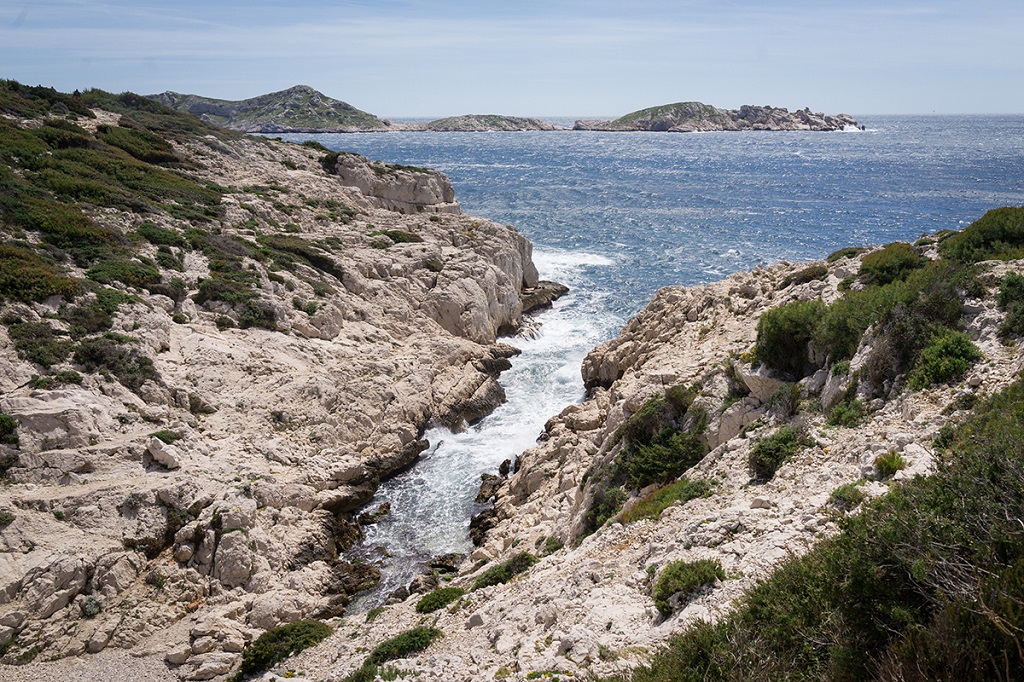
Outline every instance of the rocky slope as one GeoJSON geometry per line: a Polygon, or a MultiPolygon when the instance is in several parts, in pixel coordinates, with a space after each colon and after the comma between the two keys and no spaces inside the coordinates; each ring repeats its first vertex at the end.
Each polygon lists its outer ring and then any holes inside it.
{"type": "Polygon", "coordinates": [[[165,105],[179,111],[197,116],[206,121],[237,131],[254,133],[327,132],[362,132],[388,130],[389,123],[342,101],[333,99],[308,86],[298,85],[286,90],[237,101],[218,99],[168,91],[151,97],[165,105]]]}
{"type": "Polygon", "coordinates": [[[460,429],[504,400],[496,378],[517,350],[496,340],[520,326],[526,296],[537,305],[550,298],[531,260],[531,244],[512,228],[463,215],[446,178],[438,172],[370,162],[359,156],[226,133],[136,96],[88,92],[77,98],[6,82],[0,92],[0,171],[8,185],[0,203],[0,358],[0,662],[32,666],[2,670],[4,679],[35,678],[44,661],[111,650],[132,650],[135,672],[110,673],[117,652],[87,658],[84,667],[100,677],[209,679],[234,669],[244,646],[263,630],[298,619],[339,615],[355,591],[375,581],[375,568],[346,560],[346,551],[362,534],[352,512],[371,497],[380,479],[409,464],[427,445],[420,436],[430,423],[460,429]]]}
{"type": "MultiPolygon", "coordinates": [[[[432,625],[444,634],[421,654],[406,656],[381,670],[406,671],[421,680],[546,679],[555,675],[610,675],[630,670],[695,620],[716,619],[745,591],[783,562],[834,533],[846,509],[833,494],[849,483],[868,497],[882,495],[893,482],[930,471],[934,464],[933,437],[979,397],[996,392],[1014,380],[1024,364],[1020,343],[1004,343],[999,332],[1004,316],[995,299],[999,280],[1024,268],[1024,261],[987,262],[963,307],[965,330],[984,356],[957,381],[917,390],[852,381],[877,359],[882,337],[866,334],[846,368],[818,369],[795,384],[750,363],[759,318],[767,311],[798,301],[837,302],[857,279],[865,254],[855,250],[826,262],[796,265],[784,263],[695,288],[667,287],[611,341],[593,350],[582,366],[589,397],[550,419],[535,448],[521,454],[514,473],[494,491],[494,510],[482,542],[454,578],[439,573],[417,585],[422,593],[436,584],[460,586],[468,591],[448,606],[425,616],[416,610],[421,593],[374,613],[341,618],[331,639],[289,661],[284,669],[302,671],[310,680],[363,680],[356,672],[374,646],[415,626],[432,625]],[[678,387],[692,387],[693,400],[687,413],[704,412],[706,453],[682,476],[708,484],[709,493],[634,520],[627,514],[660,483],[627,494],[625,509],[610,508],[596,524],[591,514],[607,498],[615,464],[624,465],[625,433],[678,387]],[[655,579],[670,562],[701,560],[719,561],[725,575],[662,615],[651,597],[655,579]],[[752,479],[749,461],[753,448],[788,423],[805,433],[805,444],[768,480],[752,479]],[[543,558],[507,584],[472,589],[488,569],[525,551],[543,558]],[[864,403],[863,417],[833,426],[825,415],[855,395],[864,403]],[[880,470],[878,456],[898,454],[905,467],[894,474],[880,470]]],[[[917,250],[934,259],[936,249],[924,239],[917,250]]]]}
{"type": "Polygon", "coordinates": [[[722,109],[698,102],[682,102],[643,109],[611,121],[591,120],[580,120],[575,123],[573,130],[622,131],[657,131],[677,132],[754,130],[761,131],[800,130],[815,131],[834,131],[861,126],[848,114],[827,115],[812,112],[807,108],[791,112],[785,108],[745,105],[736,110],[722,109]]]}

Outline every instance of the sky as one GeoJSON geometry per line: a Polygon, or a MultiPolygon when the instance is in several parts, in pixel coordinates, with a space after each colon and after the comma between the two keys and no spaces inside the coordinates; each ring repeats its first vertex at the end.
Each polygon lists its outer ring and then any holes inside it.
{"type": "Polygon", "coordinates": [[[393,118],[495,113],[524,116],[615,117],[648,106],[695,100],[726,108],[755,104],[849,114],[1024,113],[1024,3],[1020,0],[924,1],[742,0],[516,0],[500,3],[487,0],[266,1],[260,0],[1,0],[0,5],[0,77],[67,91],[90,88],[151,94],[169,91],[238,100],[303,84],[380,116],[393,118]]]}

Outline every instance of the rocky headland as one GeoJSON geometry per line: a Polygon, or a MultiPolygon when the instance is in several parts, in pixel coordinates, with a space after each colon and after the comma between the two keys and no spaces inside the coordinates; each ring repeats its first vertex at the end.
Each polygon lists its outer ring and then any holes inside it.
{"type": "MultiPolygon", "coordinates": [[[[3,238],[0,248],[0,478],[0,662],[38,668],[44,661],[130,650],[147,672],[124,672],[122,679],[208,679],[236,670],[244,647],[264,630],[300,619],[337,617],[355,592],[376,581],[376,568],[345,558],[362,533],[353,512],[370,499],[380,480],[407,466],[428,446],[421,434],[432,423],[460,429],[505,399],[497,378],[518,351],[497,338],[517,331],[527,307],[543,307],[562,289],[538,280],[529,242],[511,227],[463,215],[447,178],[437,171],[372,162],[360,156],[229,133],[140,97],[90,91],[75,97],[5,81],[0,93],[1,170],[9,187],[1,207],[3,238]]],[[[0,672],[8,680],[30,669],[0,672]]]]}
{"type": "Polygon", "coordinates": [[[578,120],[574,125],[573,130],[610,131],[703,132],[716,131],[839,131],[850,128],[861,128],[860,124],[852,117],[846,114],[827,115],[812,112],[807,108],[791,112],[785,108],[766,106],[745,105],[736,110],[722,109],[699,102],[682,102],[638,110],[614,120],[578,120]]]}
{"type": "Polygon", "coordinates": [[[298,85],[288,89],[243,100],[226,100],[167,91],[150,97],[173,109],[200,117],[204,121],[237,131],[251,133],[296,133],[323,132],[328,133],[377,132],[389,129],[390,123],[342,101],[331,98],[308,86],[298,85]]]}

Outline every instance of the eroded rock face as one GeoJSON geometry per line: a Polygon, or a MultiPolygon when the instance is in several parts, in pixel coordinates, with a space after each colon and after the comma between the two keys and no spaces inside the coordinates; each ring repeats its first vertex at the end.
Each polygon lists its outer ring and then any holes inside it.
{"type": "Polygon", "coordinates": [[[447,176],[437,170],[406,167],[374,162],[355,154],[343,153],[337,157],[336,167],[332,169],[343,185],[356,188],[382,208],[407,214],[428,213],[445,213],[460,214],[461,210],[447,176]]]}
{"type": "MultiPolygon", "coordinates": [[[[236,668],[242,647],[265,629],[304,618],[339,616],[355,593],[376,581],[376,568],[345,558],[362,534],[355,511],[371,498],[381,479],[409,465],[429,446],[421,436],[430,424],[460,428],[484,415],[505,399],[497,378],[518,350],[496,339],[519,328],[523,315],[523,292],[539,284],[529,242],[512,228],[463,215],[443,173],[373,164],[361,157],[340,155],[338,175],[321,168],[322,152],[274,141],[235,140],[178,144],[180,156],[198,160],[186,172],[222,187],[251,188],[224,194],[223,221],[206,231],[212,244],[250,273],[253,308],[199,295],[200,283],[212,277],[209,252],[175,247],[175,276],[185,291],[128,289],[112,320],[113,337],[153,363],[146,380],[123,385],[112,372],[89,372],[70,357],[49,372],[76,370],[81,382],[33,389],[30,377],[47,372],[20,355],[5,326],[0,326],[0,411],[15,418],[19,444],[0,444],[7,480],[0,488],[0,508],[15,520],[0,528],[0,641],[15,640],[2,662],[13,663],[28,650],[39,662],[122,647],[168,662],[182,679],[212,679],[236,668]],[[246,326],[244,315],[258,313],[273,324],[246,326]],[[276,249],[275,264],[258,254],[260,248],[276,249]]],[[[63,300],[10,305],[1,312],[66,333],[63,300]]],[[[126,234],[139,227],[143,216],[98,209],[92,219],[126,234]]],[[[191,225],[166,214],[145,216],[175,235],[191,225]]],[[[100,111],[84,126],[117,125],[120,116],[100,111]]],[[[144,244],[139,254],[155,260],[158,247],[144,244]]],[[[93,301],[86,293],[74,305],[93,301]]]]}

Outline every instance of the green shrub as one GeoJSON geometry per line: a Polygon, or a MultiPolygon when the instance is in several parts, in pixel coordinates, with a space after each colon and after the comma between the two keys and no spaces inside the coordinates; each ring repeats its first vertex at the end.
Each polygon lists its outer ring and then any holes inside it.
{"type": "Polygon", "coordinates": [[[619,487],[606,488],[602,483],[594,487],[591,502],[584,519],[584,524],[580,534],[581,538],[592,534],[620,511],[627,497],[624,491],[619,487]]]}
{"type": "Polygon", "coordinates": [[[878,456],[874,461],[874,465],[882,478],[890,478],[898,471],[906,468],[907,464],[900,453],[895,451],[891,451],[878,456]]]}
{"type": "Polygon", "coordinates": [[[13,523],[16,518],[14,514],[5,510],[0,510],[0,528],[3,528],[13,523]]]}
{"type": "Polygon", "coordinates": [[[136,393],[148,379],[160,383],[160,376],[155,368],[151,359],[143,355],[135,348],[123,345],[106,338],[97,338],[84,341],[74,353],[74,360],[90,372],[105,371],[113,376],[123,385],[136,393]]]}
{"type": "Polygon", "coordinates": [[[888,245],[882,249],[869,254],[862,258],[859,274],[860,279],[866,284],[873,285],[884,285],[895,281],[904,279],[909,272],[923,266],[927,260],[912,246],[904,242],[897,242],[888,245]]]}
{"type": "Polygon", "coordinates": [[[115,282],[120,282],[131,287],[140,288],[160,282],[161,278],[159,271],[154,265],[129,258],[114,258],[101,261],[86,272],[87,277],[103,284],[111,284],[115,282]]]}
{"type": "Polygon", "coordinates": [[[490,568],[476,579],[473,590],[505,583],[515,576],[526,571],[540,560],[529,552],[521,552],[504,562],[490,568]]]}
{"type": "Polygon", "coordinates": [[[852,257],[864,253],[868,249],[861,247],[846,247],[829,254],[826,258],[827,262],[832,263],[844,258],[852,257]]]}
{"type": "Polygon", "coordinates": [[[1016,273],[1010,273],[1001,281],[998,296],[998,303],[1006,314],[1004,320],[999,329],[999,333],[1002,338],[1024,335],[1024,277],[1016,273]]]}
{"type": "Polygon", "coordinates": [[[958,233],[952,235],[940,242],[939,251],[943,257],[962,262],[977,262],[983,260],[1020,258],[1024,253],[1024,208],[1012,207],[1004,207],[988,211],[979,219],[958,233]]]}
{"type": "Polygon", "coordinates": [[[833,491],[829,498],[828,503],[844,511],[852,510],[863,502],[867,496],[861,487],[862,481],[845,484],[833,491]]]}
{"type": "Polygon", "coordinates": [[[769,411],[778,418],[784,420],[788,419],[797,412],[799,405],[801,394],[801,390],[799,384],[783,384],[776,388],[768,398],[765,404],[769,411]]]}
{"type": "Polygon", "coordinates": [[[72,370],[65,370],[52,375],[32,375],[27,385],[34,390],[52,390],[66,384],[82,384],[83,378],[79,373],[72,370]]]}
{"type": "Polygon", "coordinates": [[[923,349],[909,378],[910,387],[917,390],[936,384],[960,379],[973,363],[982,358],[981,352],[966,335],[960,332],[944,331],[934,337],[931,343],[923,349]]]}
{"type": "Polygon", "coordinates": [[[172,444],[183,437],[181,434],[175,431],[167,430],[162,430],[151,433],[150,436],[156,438],[169,445],[172,444]]]}
{"type": "Polygon", "coordinates": [[[428,648],[431,643],[444,635],[439,629],[431,627],[417,627],[402,633],[383,642],[373,649],[366,660],[367,664],[376,666],[388,661],[407,657],[412,654],[420,652],[428,648]]]}
{"type": "Polygon", "coordinates": [[[59,295],[67,299],[74,298],[81,290],[81,282],[63,274],[51,263],[39,255],[25,248],[9,244],[0,244],[0,298],[23,302],[42,301],[52,296],[59,295]]]}
{"type": "Polygon", "coordinates": [[[826,266],[820,264],[816,264],[807,267],[799,271],[788,276],[782,280],[780,287],[785,288],[794,285],[804,284],[808,282],[825,278],[828,274],[828,270],[826,266]]]}
{"type": "Polygon", "coordinates": [[[622,523],[630,523],[643,519],[657,519],[663,510],[677,502],[684,504],[691,500],[711,495],[712,486],[711,482],[701,479],[692,481],[688,479],[681,479],[662,488],[640,499],[621,516],[622,523]]]}
{"type": "Polygon", "coordinates": [[[187,248],[189,244],[185,237],[176,230],[161,227],[149,222],[145,222],[136,227],[136,233],[151,244],[159,246],[172,246],[180,248],[187,248]]]}
{"type": "Polygon", "coordinates": [[[422,597],[417,603],[415,608],[418,613],[431,613],[444,607],[456,600],[465,594],[465,589],[457,587],[445,587],[436,589],[422,597]]]}
{"type": "Polygon", "coordinates": [[[665,483],[674,479],[699,462],[707,452],[707,447],[701,438],[693,434],[666,427],[647,444],[635,444],[627,448],[621,457],[621,464],[627,474],[627,482],[632,488],[639,489],[654,483],[665,483]]]}
{"type": "Polygon", "coordinates": [[[12,417],[4,413],[0,413],[0,443],[4,444],[17,445],[19,441],[16,431],[18,426],[17,421],[12,417]]]}
{"type": "Polygon", "coordinates": [[[40,365],[45,368],[63,362],[69,355],[73,347],[73,343],[60,335],[47,322],[9,322],[8,327],[8,333],[20,357],[40,365]]]}
{"type": "Polygon", "coordinates": [[[828,418],[826,423],[831,426],[836,426],[850,428],[859,425],[863,419],[865,412],[864,404],[858,399],[849,397],[833,406],[829,413],[828,418]]]}
{"type": "Polygon", "coordinates": [[[815,328],[824,311],[825,307],[821,301],[796,301],[764,312],[758,322],[755,350],[758,359],[770,368],[796,378],[805,376],[808,365],[808,344],[812,339],[815,328]]]}
{"type": "Polygon", "coordinates": [[[830,371],[830,376],[848,376],[850,369],[850,360],[843,360],[833,364],[830,371]]]}
{"type": "Polygon", "coordinates": [[[319,621],[300,621],[268,630],[263,633],[242,652],[242,663],[238,673],[234,678],[238,680],[264,672],[277,663],[296,653],[318,644],[332,633],[331,627],[319,621]]]}
{"type": "Polygon", "coordinates": [[[801,435],[797,428],[790,426],[786,426],[759,441],[751,450],[748,459],[748,469],[754,478],[760,480],[770,480],[781,465],[796,453],[801,441],[801,435]]]}
{"type": "Polygon", "coordinates": [[[702,587],[713,584],[717,580],[725,580],[725,574],[719,562],[715,560],[699,560],[691,562],[681,561],[672,561],[664,568],[655,585],[653,594],[656,607],[662,615],[669,616],[673,611],[670,601],[673,596],[679,595],[679,604],[686,604],[702,587]]]}

